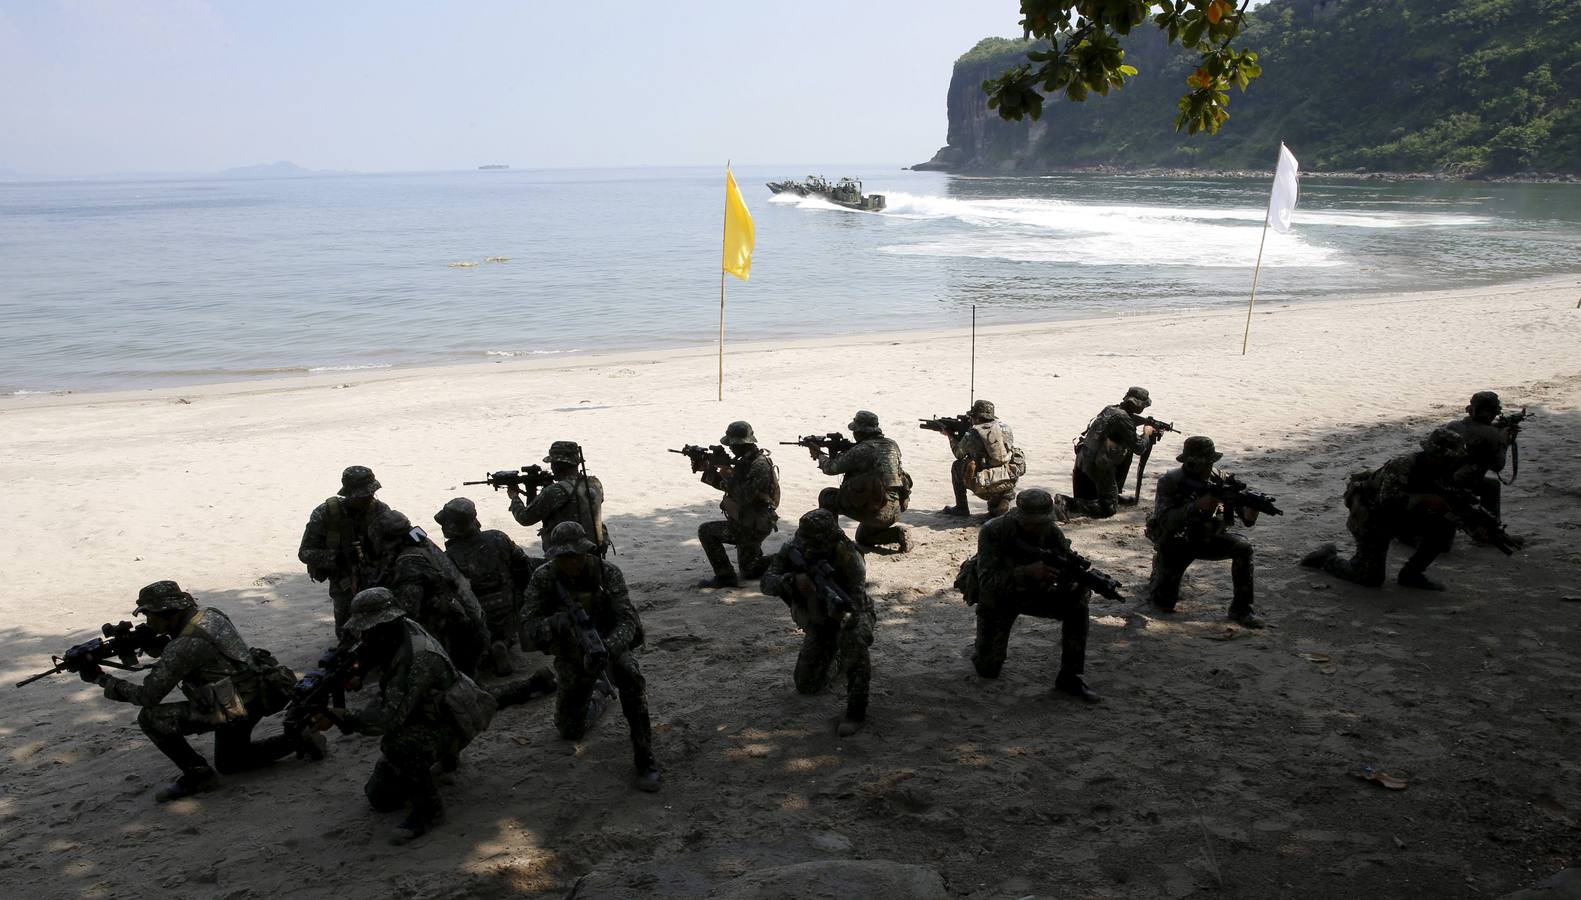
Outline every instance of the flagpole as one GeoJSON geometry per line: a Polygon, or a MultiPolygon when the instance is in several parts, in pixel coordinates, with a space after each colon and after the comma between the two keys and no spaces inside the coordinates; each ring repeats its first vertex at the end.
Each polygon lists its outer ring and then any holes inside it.
{"type": "Polygon", "coordinates": [[[975,344],[976,322],[976,305],[973,303],[971,318],[971,344],[970,385],[970,399],[969,403],[975,403],[975,344]]]}
{"type": "MultiPolygon", "coordinates": [[[[718,361],[718,389],[717,400],[722,403],[724,332],[725,310],[725,282],[726,272],[722,262],[720,280],[719,342],[718,361]]],[[[724,212],[722,219],[722,259],[727,246],[728,238],[729,194],[728,189],[726,193],[724,212]]],[[[727,159],[727,176],[730,170],[730,161],[727,159]]]]}
{"type": "Polygon", "coordinates": [[[1260,265],[1268,228],[1268,220],[1272,204],[1272,192],[1271,192],[1267,211],[1265,213],[1264,225],[1259,245],[1259,249],[1250,296],[1245,331],[1243,335],[1243,344],[1242,355],[1246,355],[1249,338],[1249,331],[1252,318],[1252,312],[1258,280],[1260,273],[1260,265]]]}

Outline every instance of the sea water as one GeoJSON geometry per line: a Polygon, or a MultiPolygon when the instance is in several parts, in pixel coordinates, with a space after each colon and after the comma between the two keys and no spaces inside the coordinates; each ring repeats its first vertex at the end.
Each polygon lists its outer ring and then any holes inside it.
{"type": "MultiPolygon", "coordinates": [[[[0,183],[0,393],[135,388],[318,372],[709,344],[718,336],[723,170],[657,169],[500,171],[229,180],[211,178],[0,183]]],[[[980,324],[1245,304],[1261,240],[1270,180],[1075,176],[971,178],[877,166],[795,165],[734,170],[756,223],[757,245],[750,282],[727,282],[726,334],[740,342],[966,325],[975,304],[980,324]],[[851,212],[815,198],[772,197],[763,182],[813,174],[862,177],[865,191],[888,196],[882,213],[851,212]]],[[[1268,303],[1371,292],[1464,287],[1581,270],[1581,185],[1306,180],[1290,234],[1266,233],[1258,295],[1268,303]]]]}

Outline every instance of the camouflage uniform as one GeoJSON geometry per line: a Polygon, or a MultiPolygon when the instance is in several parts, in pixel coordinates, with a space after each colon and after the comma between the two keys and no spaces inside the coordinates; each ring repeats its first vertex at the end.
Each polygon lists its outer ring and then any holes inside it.
{"type": "MultiPolygon", "coordinates": [[[[802,516],[795,536],[773,556],[761,581],[762,593],[780,597],[790,608],[794,622],[805,632],[794,675],[797,691],[808,695],[822,691],[838,668],[844,666],[847,678],[847,721],[858,727],[865,720],[871,677],[870,647],[873,641],[876,618],[874,606],[866,590],[865,566],[861,552],[842,532],[834,515],[826,510],[814,510],[802,516]],[[796,566],[791,557],[798,552],[809,568],[824,560],[831,564],[833,580],[851,601],[853,609],[837,618],[831,617],[823,603],[797,589],[797,574],[812,574],[796,566]]],[[[843,733],[854,733],[856,727],[842,728],[843,733]]]]}
{"type": "Polygon", "coordinates": [[[870,411],[857,411],[850,426],[857,443],[846,451],[817,460],[820,470],[828,475],[844,475],[840,486],[827,488],[820,492],[818,507],[857,520],[856,543],[863,547],[895,543],[903,553],[912,547],[906,529],[895,524],[909,499],[909,489],[902,466],[900,449],[894,441],[883,436],[877,416],[870,411]]]}
{"type": "Polygon", "coordinates": [[[640,778],[651,775],[651,785],[638,781],[646,789],[657,789],[658,781],[644,677],[634,651],[644,643],[643,629],[620,569],[594,555],[598,549],[576,522],[558,524],[551,536],[547,562],[535,571],[527,585],[524,628],[537,648],[554,656],[558,685],[554,722],[562,739],[579,740],[602,710],[602,699],[595,700],[593,693],[605,676],[612,681],[629,727],[635,766],[640,778]],[[604,671],[588,669],[568,603],[574,603],[586,613],[606,649],[607,664],[604,671]],[[563,574],[555,559],[573,555],[585,557],[583,572],[576,576],[563,574]]]}
{"type": "Polygon", "coordinates": [[[720,442],[736,455],[728,474],[712,466],[702,473],[702,482],[726,493],[719,506],[727,520],[704,523],[699,527],[698,537],[715,575],[716,582],[726,584],[734,582],[737,576],[725,549],[726,545],[735,545],[741,577],[759,578],[767,565],[761,544],[777,527],[777,505],[780,493],[777,470],[768,452],[758,447],[750,425],[745,422],[731,423],[720,442]]]}
{"type": "Polygon", "coordinates": [[[1466,463],[1453,475],[1452,483],[1457,487],[1475,492],[1484,506],[1497,517],[1501,512],[1501,483],[1497,474],[1503,471],[1508,455],[1509,441],[1505,431],[1492,423],[1503,408],[1497,393],[1486,391],[1474,394],[1467,408],[1467,417],[1445,426],[1461,435],[1465,442],[1467,455],[1466,463]]]}
{"type": "Polygon", "coordinates": [[[368,539],[370,526],[391,508],[372,497],[381,486],[367,467],[351,466],[344,470],[339,496],[329,498],[313,510],[299,546],[298,557],[314,581],[329,581],[337,638],[345,620],[352,596],[371,582],[382,564],[373,551],[373,542],[368,539]]]}
{"type": "MultiPolygon", "coordinates": [[[[1189,565],[1196,560],[1231,560],[1233,595],[1228,617],[1258,628],[1263,622],[1254,614],[1253,549],[1247,538],[1230,531],[1220,506],[1204,512],[1197,504],[1199,493],[1186,486],[1187,478],[1196,478],[1183,467],[1167,471],[1157,482],[1154,507],[1147,520],[1145,534],[1155,547],[1152,573],[1148,590],[1151,604],[1170,612],[1176,607],[1182,579],[1189,565]]],[[[1211,466],[1222,457],[1208,437],[1190,437],[1177,461],[1206,468],[1199,481],[1221,480],[1225,475],[1211,466]]]]}
{"type": "MultiPolygon", "coordinates": [[[[200,606],[173,581],[160,581],[143,588],[139,595],[137,613],[171,614],[179,628],[144,674],[142,683],[134,683],[99,671],[93,682],[102,687],[107,698],[140,706],[137,724],[156,746],[183,771],[182,783],[196,787],[214,779],[214,772],[185,736],[215,732],[215,769],[227,774],[264,766],[295,751],[321,756],[323,750],[306,748],[300,735],[281,735],[254,742],[250,736],[261,719],[283,709],[291,684],[271,684],[273,659],[266,654],[254,655],[223,611],[200,606]],[[174,702],[162,702],[177,685],[188,699],[174,702]]],[[[169,799],[193,792],[189,790],[158,798],[169,799]]]]}
{"type": "Polygon", "coordinates": [[[412,815],[402,826],[414,838],[442,819],[442,807],[434,769],[454,770],[461,751],[487,726],[494,712],[494,700],[456,668],[438,640],[405,615],[388,590],[375,588],[359,594],[346,630],[359,635],[365,667],[379,672],[378,692],[365,706],[340,716],[341,727],[350,732],[381,736],[381,756],[364,787],[369,803],[379,811],[395,811],[411,803],[412,815]]]}
{"type": "Polygon", "coordinates": [[[466,579],[440,548],[418,529],[413,528],[403,514],[391,512],[374,525],[388,561],[374,581],[375,586],[391,590],[399,606],[429,633],[441,641],[449,657],[463,674],[474,675],[482,655],[489,647],[491,638],[481,606],[466,579]]]}
{"type": "Polygon", "coordinates": [[[979,533],[975,569],[976,636],[973,663],[980,676],[997,679],[1006,660],[1009,636],[1019,615],[1057,619],[1061,622],[1061,656],[1055,687],[1075,694],[1087,691],[1083,680],[1091,590],[1063,579],[1050,584],[1038,580],[1026,567],[1040,560],[1035,549],[1046,548],[1069,552],[1071,545],[1054,521],[1054,499],[1043,490],[1031,489],[1019,493],[1015,509],[986,523],[979,533]]]}
{"type": "Polygon", "coordinates": [[[546,551],[553,528],[563,522],[577,522],[599,544],[601,554],[609,545],[601,511],[604,494],[600,480],[592,475],[584,478],[579,468],[583,458],[580,446],[574,441],[554,441],[544,461],[550,465],[557,480],[543,488],[526,504],[513,494],[509,510],[518,523],[527,526],[541,523],[539,533],[546,551]]]}
{"type": "Polygon", "coordinates": [[[1436,588],[1441,587],[1425,577],[1425,569],[1449,547],[1457,525],[1445,495],[1454,490],[1448,480],[1465,458],[1464,439],[1449,428],[1439,428],[1422,441],[1423,450],[1393,458],[1376,470],[1352,474],[1344,496],[1349,512],[1347,527],[1356,539],[1356,551],[1349,560],[1339,557],[1337,545],[1327,544],[1302,559],[1302,564],[1365,586],[1376,587],[1384,582],[1388,550],[1393,539],[1406,532],[1418,536],[1417,548],[1398,573],[1397,580],[1405,586],[1436,588]]]}
{"type": "Polygon", "coordinates": [[[951,443],[955,461],[950,471],[956,504],[949,512],[964,515],[968,512],[967,490],[989,503],[989,516],[999,516],[1008,511],[1012,503],[1017,481],[1026,472],[1026,463],[1007,424],[996,418],[994,405],[988,400],[977,400],[968,413],[974,424],[951,443]]]}
{"type": "Polygon", "coordinates": [[[1073,474],[1073,494],[1063,501],[1069,513],[1096,518],[1112,517],[1118,510],[1122,485],[1126,482],[1134,456],[1145,447],[1132,414],[1140,414],[1152,402],[1145,388],[1131,387],[1120,404],[1106,407],[1091,421],[1078,443],[1073,474]]]}
{"type": "Polygon", "coordinates": [[[465,498],[454,498],[435,516],[446,536],[445,554],[467,580],[481,608],[491,638],[496,674],[510,674],[508,648],[521,642],[521,603],[526,584],[532,572],[542,561],[531,557],[506,534],[497,530],[481,530],[473,502],[465,498]]]}

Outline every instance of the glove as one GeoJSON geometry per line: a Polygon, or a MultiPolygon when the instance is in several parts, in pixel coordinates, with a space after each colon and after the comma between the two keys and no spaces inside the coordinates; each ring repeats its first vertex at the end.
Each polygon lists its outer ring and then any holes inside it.
{"type": "Polygon", "coordinates": [[[76,671],[83,683],[96,684],[98,680],[104,673],[103,669],[96,663],[89,661],[76,671]]]}

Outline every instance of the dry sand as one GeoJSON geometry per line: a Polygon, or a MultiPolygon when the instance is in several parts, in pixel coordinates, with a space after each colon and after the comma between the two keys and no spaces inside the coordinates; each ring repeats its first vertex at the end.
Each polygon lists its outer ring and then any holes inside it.
{"type": "MultiPolygon", "coordinates": [[[[968,401],[965,334],[912,334],[733,349],[723,404],[716,403],[711,349],[96,395],[0,400],[0,479],[7,496],[1,675],[14,682],[105,621],[124,619],[141,584],[170,577],[230,614],[249,640],[302,669],[330,639],[328,601],[294,559],[303,522],[349,463],[373,466],[389,503],[421,523],[458,493],[478,499],[485,521],[532,547],[537,536],[509,520],[504,495],[459,486],[488,470],[538,461],[551,439],[578,438],[606,488],[609,525],[650,637],[643,659],[666,784],[658,796],[631,791],[625,723],[613,712],[581,745],[556,740],[545,702],[506,711],[466,754],[443,829],[402,850],[383,841],[393,818],[368,811],[359,788],[377,754],[374,740],[337,737],[325,763],[285,762],[196,799],[156,806],[151,795],[171,767],[135,728],[134,711],[65,675],[5,694],[0,733],[0,892],[9,897],[105,897],[157,891],[171,897],[566,896],[695,896],[745,890],[737,876],[810,860],[889,860],[937,871],[953,897],[1493,896],[1575,863],[1581,842],[1581,602],[1581,533],[1581,320],[1575,278],[1455,292],[1264,307],[1254,321],[1251,355],[1238,355],[1242,318],[1218,311],[984,329],[978,336],[977,395],[994,400],[1030,457],[1029,485],[1067,488],[1073,434],[1133,382],[1152,389],[1157,416],[1218,440],[1225,466],[1278,497],[1289,515],[1257,525],[1259,604],[1273,626],[1257,634],[1226,627],[1228,564],[1193,568],[1177,615],[1096,599],[1088,672],[1105,703],[1091,708],[1050,696],[1058,626],[1023,620],[1000,681],[978,679],[965,658],[973,616],[948,587],[979,526],[935,514],[949,499],[945,440],[915,428],[916,418],[963,411],[968,401]],[[708,571],[694,536],[718,500],[667,447],[716,441],[728,420],[748,418],[766,443],[842,428],[857,407],[878,412],[919,482],[909,520],[919,549],[868,562],[879,614],[870,727],[852,740],[834,736],[839,696],[798,697],[790,685],[798,637],[781,602],[749,589],[710,593],[691,586],[708,571]],[[1294,566],[1305,549],[1345,535],[1339,497],[1345,474],[1400,453],[1485,387],[1533,408],[1518,484],[1506,490],[1506,517],[1529,544],[1512,559],[1462,542],[1433,571],[1452,586],[1446,594],[1359,589],[1294,566]],[[1409,781],[1399,792],[1354,777],[1367,763],[1409,781]]],[[[1137,594],[1148,573],[1141,509],[1067,530],[1077,545],[1137,594]]],[[[789,524],[827,483],[797,447],[776,448],[789,524]]],[[[1171,436],[1147,476],[1165,471],[1180,443],[1171,436]]]]}

